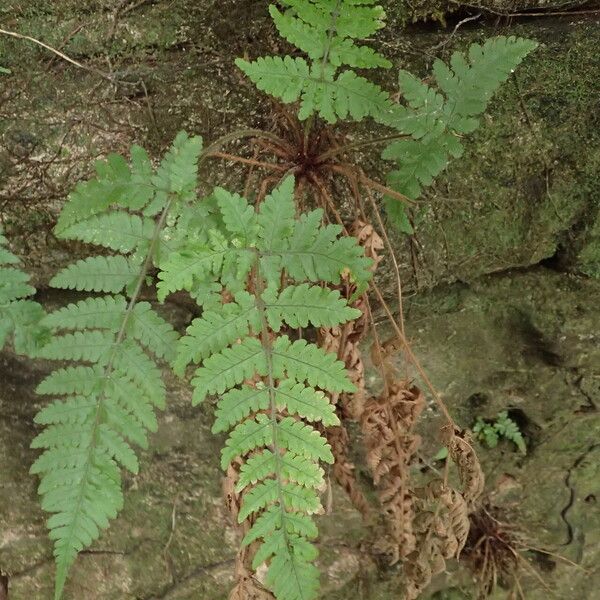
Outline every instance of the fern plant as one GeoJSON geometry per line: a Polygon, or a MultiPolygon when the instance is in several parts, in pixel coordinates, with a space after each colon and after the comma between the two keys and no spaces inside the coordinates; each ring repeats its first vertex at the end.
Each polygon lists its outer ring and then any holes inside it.
{"type": "MultiPolygon", "coordinates": [[[[319,574],[314,564],[317,530],[311,516],[321,511],[319,494],[324,484],[321,462],[333,463],[334,452],[326,440],[327,428],[341,424],[332,400],[356,391],[347,374],[343,342],[351,344],[352,369],[363,368],[358,343],[366,328],[363,320],[332,353],[303,338],[303,332],[331,334],[339,327],[364,315],[368,305],[364,297],[383,242],[363,217],[361,189],[387,196],[388,215],[407,230],[410,226],[401,201],[413,200],[463,150],[461,138],[474,130],[493,93],[536,44],[525,39],[499,37],[471,47],[467,57],[455,52],[448,66],[438,60],[434,65],[435,90],[403,70],[400,74],[400,101],[353,69],[391,68],[391,61],[362,42],[384,26],[385,13],[375,0],[285,0],[269,10],[279,33],[304,54],[235,62],[259,88],[287,104],[298,103],[297,120],[289,118],[289,140],[259,129],[231,132],[204,150],[201,138],[180,133],[156,169],[143,149],[133,145],[130,162],[114,154],[96,165],[96,178],[77,186],[61,213],[55,230],[58,237],[101,247],[100,253],[64,267],[51,281],[51,286],[94,294],[48,314],[27,298],[33,291],[0,240],[0,347],[12,332],[16,350],[63,363],[38,386],[38,393],[55,398],[35,418],[44,429],[31,445],[44,451],[30,469],[41,477],[42,507],[52,515],[48,522],[57,565],[55,600],[59,600],[77,553],[93,543],[122,508],[121,469],[137,473],[140,463],[133,446],[144,448],[167,398],[160,367],[166,362],[181,376],[193,362],[194,405],[216,396],[214,433],[230,431],[220,460],[223,468],[236,474],[235,489],[242,499],[238,519],[247,528],[242,543],[250,552],[254,571],[266,564],[266,584],[279,600],[311,600],[317,596],[319,574]],[[198,201],[198,162],[210,157],[236,159],[235,155],[218,155],[219,144],[246,137],[261,139],[253,160],[239,157],[240,161],[273,170],[277,184],[268,194],[272,176],[257,186],[253,206],[246,198],[219,187],[198,201]],[[159,302],[175,292],[186,290],[203,310],[182,338],[140,296],[145,284],[155,281],[159,302]],[[369,178],[359,165],[338,159],[354,148],[390,142],[382,156],[397,163],[385,186],[369,178]],[[330,176],[345,176],[357,207],[357,228],[374,261],[345,229],[333,199],[330,176]],[[346,119],[357,121],[368,117],[391,129],[391,135],[349,143],[328,127],[346,119]],[[307,184],[318,209],[297,215],[307,184]],[[267,153],[276,162],[256,161],[267,153]]],[[[459,468],[471,501],[483,485],[477,461],[447,413],[450,453],[459,468]]]]}
{"type": "Polygon", "coordinates": [[[18,268],[19,258],[7,248],[8,242],[0,229],[0,351],[8,341],[12,337],[15,353],[34,357],[47,338],[47,331],[41,323],[44,316],[44,311],[40,304],[28,298],[37,291],[29,282],[30,276],[18,268]]]}
{"type": "Polygon", "coordinates": [[[155,410],[164,408],[166,392],[157,360],[172,361],[178,335],[169,324],[153,311],[149,302],[137,302],[149,268],[169,250],[160,239],[169,209],[187,201],[196,184],[196,164],[201,147],[201,139],[180,134],[155,173],[145,151],[133,146],[131,166],[115,154],[97,165],[97,179],[78,185],[61,214],[55,231],[59,237],[98,245],[116,253],[82,259],[60,271],[51,281],[53,287],[104,293],[69,305],[46,316],[41,323],[52,332],[52,337],[37,354],[42,358],[76,363],[56,370],[39,383],[37,393],[58,398],[37,414],[35,421],[46,428],[33,440],[32,447],[45,450],[31,467],[31,472],[39,475],[43,509],[53,514],[48,521],[57,566],[55,598],[61,597],[68,571],[78,552],[90,545],[122,508],[121,467],[137,474],[140,465],[132,446],[147,447],[147,433],[157,429],[155,410]]]}
{"type": "Polygon", "coordinates": [[[288,176],[256,210],[243,198],[218,187],[214,194],[222,219],[222,228],[212,229],[204,242],[190,243],[184,251],[173,253],[159,271],[161,296],[194,285],[219,288],[230,301],[210,306],[201,317],[194,320],[179,343],[174,366],[181,374],[190,362],[201,364],[195,371],[193,403],[198,404],[211,395],[218,395],[214,432],[231,431],[222,452],[221,465],[226,470],[235,459],[243,458],[236,490],[244,496],[238,519],[240,523],[250,519],[252,524],[242,544],[260,543],[252,561],[255,569],[268,562],[266,583],[279,600],[309,600],[316,597],[319,573],[312,563],[318,553],[310,542],[318,533],[310,517],[321,509],[318,493],[325,483],[319,461],[334,462],[327,440],[313,427],[317,421],[328,427],[339,422],[326,392],[351,392],[355,389],[338,357],[303,339],[292,339],[286,332],[308,326],[337,326],[361,315],[336,291],[321,287],[322,282],[339,283],[342,272],[350,272],[359,286],[364,286],[370,277],[370,262],[353,238],[339,236],[342,228],[336,225],[321,226],[323,214],[320,208],[295,218],[294,179],[288,176]]]}
{"type": "Polygon", "coordinates": [[[473,432],[479,440],[483,442],[490,448],[496,448],[500,439],[503,438],[514,443],[521,454],[526,454],[527,450],[525,441],[517,423],[509,417],[507,411],[503,411],[499,413],[494,421],[485,420],[481,417],[478,418],[473,428],[473,432]]]}
{"type": "MultiPolygon", "coordinates": [[[[387,185],[412,201],[418,198],[424,186],[429,186],[446,167],[451,159],[460,157],[464,150],[461,139],[479,127],[478,118],[486,109],[493,95],[516,67],[537,45],[533,40],[500,36],[487,40],[483,45],[471,44],[467,56],[460,52],[453,53],[449,65],[438,59],[433,64],[433,75],[439,91],[425,84],[409,72],[401,70],[398,77],[401,102],[394,102],[388,92],[355,72],[353,68],[391,68],[391,63],[379,53],[356,42],[371,35],[384,25],[385,11],[373,0],[284,0],[287,10],[283,13],[272,4],[269,11],[280,35],[309,57],[263,57],[251,62],[239,58],[235,63],[260,89],[286,103],[299,102],[298,119],[318,116],[331,125],[345,119],[359,121],[368,116],[396,131],[396,135],[349,144],[349,148],[384,142],[391,137],[398,137],[383,150],[382,158],[397,162],[397,167],[387,177],[387,185]]],[[[403,231],[411,233],[412,229],[406,215],[406,206],[388,193],[386,200],[386,209],[391,220],[403,231]]],[[[312,162],[319,164],[323,156],[312,162]]],[[[332,150],[338,155],[340,148],[332,150]]]]}

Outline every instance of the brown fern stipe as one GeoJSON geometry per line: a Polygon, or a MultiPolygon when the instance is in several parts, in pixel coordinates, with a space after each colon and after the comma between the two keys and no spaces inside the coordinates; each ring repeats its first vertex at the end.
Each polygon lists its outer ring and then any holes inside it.
{"type": "MultiPolygon", "coordinates": [[[[257,581],[251,567],[251,554],[254,550],[252,546],[239,546],[236,555],[234,573],[235,585],[229,595],[229,600],[274,600],[274,596],[257,581]]],[[[239,477],[239,468],[242,461],[237,461],[228,467],[226,475],[223,481],[223,494],[226,508],[230,514],[233,523],[237,523],[237,518],[242,502],[243,493],[237,492],[236,487],[239,477]]],[[[236,525],[239,534],[243,535],[250,529],[250,523],[247,519],[240,525],[236,525]]]]}
{"type": "Polygon", "coordinates": [[[410,489],[410,464],[414,454],[420,444],[420,437],[412,431],[426,404],[422,393],[416,386],[412,386],[406,381],[395,381],[389,383],[386,390],[379,397],[369,399],[365,405],[361,420],[361,424],[367,452],[367,461],[373,473],[374,482],[378,487],[381,503],[387,517],[391,539],[389,550],[393,563],[405,557],[415,550],[416,538],[413,529],[415,514],[413,495],[410,489]]]}

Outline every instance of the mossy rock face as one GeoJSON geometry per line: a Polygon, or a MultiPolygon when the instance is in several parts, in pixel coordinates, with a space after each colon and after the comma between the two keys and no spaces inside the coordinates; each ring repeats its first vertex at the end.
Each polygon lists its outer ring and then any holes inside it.
{"type": "MultiPolygon", "coordinates": [[[[505,440],[494,450],[475,444],[486,473],[488,498],[504,510],[512,525],[526,537],[532,547],[559,554],[581,567],[551,557],[552,571],[543,573],[544,580],[566,600],[593,597],[594,579],[586,574],[600,562],[600,511],[595,499],[600,497],[598,448],[600,392],[596,371],[599,360],[597,300],[600,282],[540,268],[484,277],[471,285],[455,284],[414,296],[406,302],[407,333],[421,362],[461,427],[471,427],[478,416],[490,419],[506,409],[518,423],[528,445],[525,457],[505,440]]],[[[148,450],[141,453],[141,474],[125,478],[125,508],[110,528],[75,564],[64,600],[109,600],[124,598],[198,600],[226,600],[231,583],[237,536],[221,499],[219,453],[224,439],[209,432],[213,417],[210,403],[192,409],[189,384],[168,378],[169,402],[148,450]]],[[[33,390],[52,365],[18,359],[8,351],[0,353],[0,466],[0,566],[9,576],[11,600],[51,598],[53,568],[50,543],[36,492],[36,479],[27,472],[37,453],[28,448],[37,430],[32,418],[45,402],[33,390]]],[[[401,569],[376,562],[369,551],[375,532],[364,524],[341,490],[333,484],[332,513],[319,517],[319,565],[323,574],[323,599],[396,600],[402,585],[401,569]]],[[[436,579],[424,598],[472,598],[471,574],[449,563],[449,575],[436,579]]],[[[434,456],[439,448],[438,431],[441,421],[431,405],[421,426],[424,456],[434,456]]],[[[352,447],[359,480],[370,497],[375,497],[361,454],[359,437],[355,435],[352,447]]],[[[524,571],[520,578],[527,598],[542,599],[546,592],[537,579],[524,571]]],[[[39,297],[49,311],[74,300],[74,295],[50,294],[39,297]]],[[[170,305],[166,307],[182,325],[189,315],[170,305]]],[[[369,369],[366,376],[373,390],[378,384],[376,373],[369,369]]]]}
{"type": "MultiPolygon", "coordinates": [[[[394,61],[395,69],[377,76],[390,91],[396,89],[395,70],[400,67],[426,78],[435,56],[443,58],[497,33],[535,38],[541,44],[495,98],[476,135],[466,142],[466,157],[453,163],[426,194],[415,216],[414,267],[408,237],[394,235],[406,289],[419,292],[407,303],[408,329],[418,355],[461,425],[470,427],[478,416],[491,419],[507,408],[519,417],[530,450],[524,459],[506,442],[494,450],[479,449],[494,499],[515,509],[515,522],[542,547],[555,550],[592,571],[598,563],[597,454],[598,360],[597,282],[534,266],[545,261],[553,267],[599,276],[600,97],[596,91],[600,57],[600,27],[589,18],[549,18],[500,23],[482,18],[461,27],[452,37],[453,25],[403,27],[410,4],[445,16],[441,2],[387,2],[390,25],[378,38],[382,51],[394,61]]],[[[43,288],[57,268],[88,250],[56,241],[49,231],[70,189],[92,172],[93,161],[109,152],[127,153],[131,143],[144,144],[157,159],[182,127],[211,140],[233,128],[251,125],[270,126],[270,105],[233,67],[233,57],[281,52],[283,47],[269,22],[265,0],[148,2],[117,15],[112,2],[31,0],[0,8],[12,28],[58,47],[82,62],[115,72],[123,83],[114,85],[56,59],[33,45],[0,36],[0,63],[13,71],[0,79],[0,208],[4,228],[43,288]]],[[[67,598],[88,599],[153,598],[225,600],[230,583],[237,538],[220,501],[219,440],[210,435],[211,407],[191,410],[188,387],[171,380],[171,401],[149,451],[143,454],[141,476],[127,480],[127,504],[120,518],[90,553],[82,556],[75,567],[67,598]]],[[[10,573],[11,600],[51,598],[52,574],[51,549],[29,467],[35,456],[27,447],[36,433],[31,419],[42,403],[32,390],[51,366],[23,362],[5,351],[0,360],[0,568],[10,573]]],[[[334,488],[333,514],[320,518],[325,598],[397,599],[400,571],[373,564],[361,543],[370,536],[340,490],[334,488]]],[[[559,560],[550,576],[562,599],[593,598],[593,578],[559,560]]],[[[470,597],[462,576],[434,582],[437,599],[470,597]]],[[[485,5],[513,11],[538,6],[543,2],[490,2],[485,5]]],[[[425,448],[435,454],[437,421],[431,409],[425,448]]],[[[363,161],[382,179],[390,167],[372,155],[363,161]]],[[[527,599],[546,597],[533,578],[527,581],[527,599]]],[[[212,178],[241,173],[221,166],[212,178]]],[[[42,297],[47,306],[67,302],[66,298],[42,297]]],[[[368,486],[365,466],[358,464],[359,479],[368,486]]]]}
{"type": "MultiPolygon", "coordinates": [[[[468,281],[482,274],[516,266],[527,266],[554,257],[561,266],[590,273],[596,235],[600,173],[600,105],[595,74],[600,68],[600,27],[584,19],[575,26],[564,21],[543,20],[535,23],[520,23],[498,33],[530,37],[539,42],[539,46],[523,63],[495,97],[477,132],[464,142],[468,152],[458,161],[453,161],[423,197],[422,208],[414,212],[416,224],[416,241],[413,245],[416,267],[403,269],[404,280],[428,288],[442,281],[468,281]]],[[[447,38],[434,32],[411,36],[409,65],[404,54],[401,65],[423,77],[428,74],[433,58],[426,54],[447,38]],[[422,65],[412,59],[412,52],[422,55],[422,65]]],[[[472,29],[456,33],[452,41],[453,49],[445,48],[441,57],[447,59],[454,49],[466,49],[470,43],[485,41],[485,30],[472,29]]],[[[405,249],[404,256],[410,256],[410,245],[397,238],[397,246],[405,249]]]]}
{"type": "Polygon", "coordinates": [[[460,0],[400,0],[396,2],[382,2],[388,13],[407,23],[422,21],[432,21],[445,24],[448,18],[452,17],[457,13],[468,11],[474,15],[479,11],[488,14],[500,17],[522,16],[521,13],[540,11],[551,13],[555,11],[576,10],[580,7],[589,7],[589,3],[584,0],[566,3],[562,0],[473,0],[469,2],[464,2],[460,0]]]}

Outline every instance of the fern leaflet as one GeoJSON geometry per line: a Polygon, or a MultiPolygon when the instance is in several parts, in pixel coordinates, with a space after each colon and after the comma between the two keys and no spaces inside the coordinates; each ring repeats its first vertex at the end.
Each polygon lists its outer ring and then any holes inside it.
{"type": "Polygon", "coordinates": [[[35,356],[47,339],[47,329],[41,324],[44,314],[42,307],[36,302],[26,299],[35,293],[35,288],[29,284],[29,276],[17,268],[20,259],[6,248],[8,242],[0,229],[0,350],[3,348],[8,338],[12,336],[15,353],[24,355],[35,356]]]}
{"type": "MultiPolygon", "coordinates": [[[[399,167],[388,175],[388,185],[414,200],[421,194],[423,186],[428,186],[446,167],[452,157],[459,158],[463,152],[462,137],[478,128],[479,124],[477,117],[485,111],[493,95],[510,74],[537,45],[534,41],[520,38],[499,36],[488,40],[482,45],[474,44],[469,47],[468,58],[460,52],[453,53],[449,67],[439,59],[434,62],[433,73],[440,92],[426,85],[406,71],[399,71],[399,86],[407,105],[396,105],[393,110],[385,115],[383,122],[413,138],[393,142],[383,152],[383,158],[396,161],[399,167]]],[[[388,211],[400,218],[395,201],[390,198],[387,202],[388,211]]]]}

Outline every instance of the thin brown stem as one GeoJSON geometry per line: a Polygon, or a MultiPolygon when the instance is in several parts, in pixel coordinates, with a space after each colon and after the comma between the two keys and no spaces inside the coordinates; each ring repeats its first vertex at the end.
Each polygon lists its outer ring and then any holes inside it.
{"type": "Polygon", "coordinates": [[[393,135],[380,137],[341,145],[326,151],[317,157],[317,163],[322,163],[327,161],[337,155],[354,150],[375,145],[378,145],[387,142],[409,137],[407,134],[395,134],[393,135]]]}
{"type": "Polygon", "coordinates": [[[253,166],[282,172],[286,170],[286,168],[280,165],[273,163],[269,163],[243,157],[223,152],[213,152],[207,156],[210,158],[219,158],[235,162],[237,162],[253,166]]]}
{"type": "Polygon", "coordinates": [[[385,186],[374,180],[364,175],[361,177],[361,181],[367,186],[385,195],[409,205],[415,205],[415,201],[412,200],[403,194],[387,186],[385,186]]]}
{"type": "Polygon", "coordinates": [[[382,307],[386,313],[399,340],[405,348],[407,355],[431,393],[440,411],[448,423],[452,428],[453,432],[456,426],[447,409],[444,403],[425,372],[420,363],[414,354],[406,338],[398,326],[394,318],[377,285],[373,281],[369,287],[374,291],[382,307]]]}
{"type": "Polygon", "coordinates": [[[232,141],[236,141],[245,138],[261,138],[269,140],[276,143],[283,142],[278,136],[269,132],[258,129],[249,128],[234,131],[219,138],[209,145],[204,151],[200,159],[199,164],[200,164],[210,158],[210,155],[220,150],[222,146],[232,141]]]}
{"type": "Polygon", "coordinates": [[[389,254],[392,260],[394,267],[394,273],[396,282],[399,312],[400,329],[403,335],[405,334],[402,286],[398,263],[395,254],[393,247],[387,234],[386,228],[381,217],[378,207],[372,194],[367,187],[367,196],[372,207],[381,232],[388,249],[389,254]]]}
{"type": "MultiPolygon", "coordinates": [[[[85,65],[81,63],[49,45],[35,38],[15,32],[2,29],[0,29],[0,34],[31,42],[49,51],[69,63],[79,68],[95,74],[113,83],[117,83],[116,79],[108,73],[96,68],[85,65]]],[[[136,86],[138,82],[118,82],[136,86]]]]}

